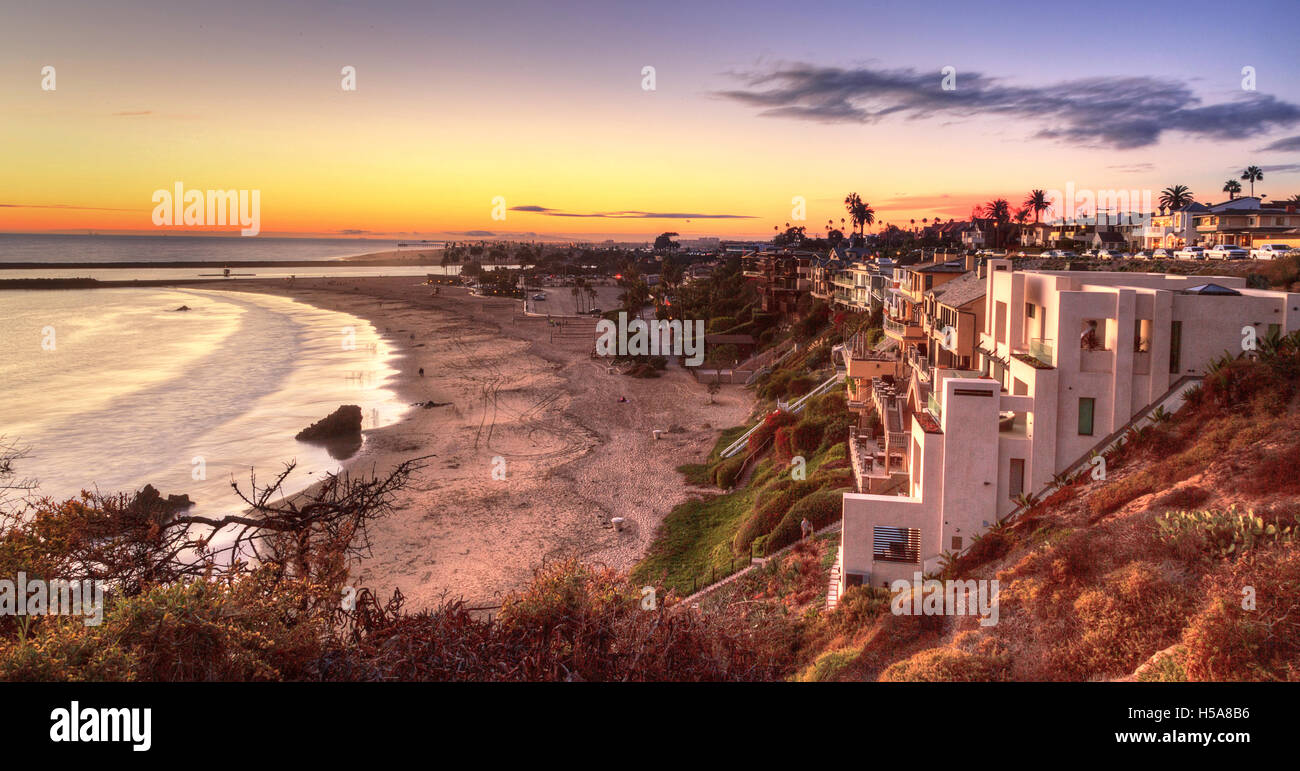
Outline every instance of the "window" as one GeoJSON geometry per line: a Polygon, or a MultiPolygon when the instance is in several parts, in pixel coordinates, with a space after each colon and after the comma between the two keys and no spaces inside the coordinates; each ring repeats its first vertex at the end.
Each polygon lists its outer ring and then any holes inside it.
{"type": "Polygon", "coordinates": [[[878,526],[873,528],[873,558],[877,560],[899,562],[919,563],[920,539],[920,530],[913,528],[885,527],[878,526]]]}
{"type": "Polygon", "coordinates": [[[1090,397],[1081,397],[1079,400],[1078,423],[1078,435],[1090,436],[1093,435],[1094,425],[1094,419],[1095,399],[1090,397]]]}
{"type": "Polygon", "coordinates": [[[995,306],[995,315],[994,324],[995,340],[999,343],[1006,342],[1007,307],[1006,303],[998,301],[995,306]]]}
{"type": "Polygon", "coordinates": [[[962,542],[962,537],[958,536],[953,536],[951,540],[952,544],[952,551],[957,552],[961,551],[963,545],[962,542]]]}
{"type": "Polygon", "coordinates": [[[1015,499],[1022,495],[1024,491],[1024,481],[1025,463],[1024,459],[1018,458],[1010,458],[1009,481],[1009,497],[1015,499]]]}
{"type": "Polygon", "coordinates": [[[1178,373],[1180,369],[1181,329],[1181,321],[1176,320],[1171,322],[1170,333],[1170,356],[1169,373],[1178,373]]]}
{"type": "Polygon", "coordinates": [[[1025,309],[1026,317],[1031,319],[1035,317],[1035,306],[1031,303],[1026,303],[1025,309]]]}

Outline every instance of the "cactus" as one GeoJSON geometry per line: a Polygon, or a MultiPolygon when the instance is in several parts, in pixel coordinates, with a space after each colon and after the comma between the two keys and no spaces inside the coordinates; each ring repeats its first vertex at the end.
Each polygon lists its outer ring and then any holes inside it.
{"type": "Polygon", "coordinates": [[[1296,534],[1291,526],[1280,527],[1266,522],[1251,510],[1240,512],[1234,504],[1226,510],[1208,510],[1167,512],[1157,522],[1159,535],[1163,541],[1170,542],[1192,533],[1204,539],[1207,548],[1219,557],[1233,559],[1254,548],[1275,543],[1293,541],[1296,534]]]}

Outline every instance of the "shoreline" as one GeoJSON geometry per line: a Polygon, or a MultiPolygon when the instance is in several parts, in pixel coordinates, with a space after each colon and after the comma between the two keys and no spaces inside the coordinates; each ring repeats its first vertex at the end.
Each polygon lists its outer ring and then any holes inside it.
{"type": "Polygon", "coordinates": [[[431,455],[399,496],[392,513],[371,528],[372,553],[354,569],[354,583],[373,589],[382,600],[399,588],[412,608],[427,608],[445,599],[462,599],[472,605],[494,605],[506,593],[523,587],[545,561],[571,556],[626,571],[644,556],[663,517],[677,504],[711,490],[690,487],[675,468],[707,456],[720,430],[745,421],[752,409],[753,397],[740,386],[726,386],[711,405],[706,392],[685,369],[671,365],[661,378],[644,380],[608,373],[606,362],[589,357],[595,321],[568,321],[560,332],[543,316],[521,318],[517,302],[474,297],[462,288],[442,287],[437,297],[413,276],[301,279],[294,283],[248,280],[218,290],[273,294],[366,319],[392,346],[398,376],[388,384],[407,405],[432,401],[446,406],[410,409],[397,423],[366,431],[362,450],[342,464],[347,473],[382,474],[407,458],[431,455]],[[612,517],[626,518],[621,531],[610,522],[612,517]]]}

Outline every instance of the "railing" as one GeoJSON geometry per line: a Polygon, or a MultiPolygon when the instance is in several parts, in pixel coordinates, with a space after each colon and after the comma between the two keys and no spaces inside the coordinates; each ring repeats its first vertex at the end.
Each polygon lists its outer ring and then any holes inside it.
{"type": "Polygon", "coordinates": [[[929,412],[934,416],[936,420],[942,420],[942,405],[936,394],[932,392],[928,398],[927,407],[929,412]]]}
{"type": "Polygon", "coordinates": [[[1054,341],[1050,339],[1036,338],[1029,341],[1029,349],[1030,355],[1049,366],[1055,366],[1054,355],[1054,341]]]}

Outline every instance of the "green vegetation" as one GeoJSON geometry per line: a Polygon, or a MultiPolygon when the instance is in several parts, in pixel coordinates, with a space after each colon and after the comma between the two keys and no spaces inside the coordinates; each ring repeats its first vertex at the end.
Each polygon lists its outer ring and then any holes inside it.
{"type": "MultiPolygon", "coordinates": [[[[646,557],[632,571],[633,580],[665,586],[683,595],[749,561],[751,554],[769,553],[799,540],[801,521],[805,516],[818,528],[839,519],[841,493],[853,485],[846,452],[847,426],[852,419],[845,408],[843,390],[837,389],[814,398],[799,416],[774,412],[748,442],[749,453],[764,447],[773,439],[771,453],[757,462],[748,483],[734,491],[682,503],[666,516],[646,557]],[[803,458],[802,479],[795,478],[796,457],[803,458]]],[[[720,461],[717,454],[744,431],[739,427],[723,432],[707,462],[678,468],[692,482],[710,479],[722,490],[731,488],[748,453],[720,461]]]]}

